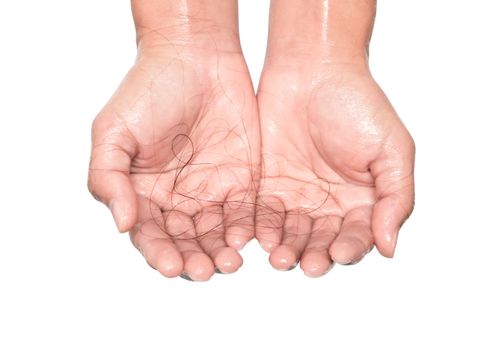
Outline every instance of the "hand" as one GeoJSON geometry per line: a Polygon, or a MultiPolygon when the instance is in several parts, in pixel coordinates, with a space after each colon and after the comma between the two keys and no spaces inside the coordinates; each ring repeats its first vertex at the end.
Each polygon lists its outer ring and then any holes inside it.
{"type": "Polygon", "coordinates": [[[191,38],[190,42],[173,45],[151,45],[149,50],[142,50],[135,65],[129,72],[114,96],[93,122],[93,144],[88,185],[95,197],[108,205],[121,232],[130,231],[131,240],[144,256],[149,264],[167,277],[181,276],[200,281],[209,279],[216,270],[225,273],[235,272],[241,265],[243,260],[236,250],[244,246],[253,237],[254,204],[258,179],[259,151],[259,138],[257,106],[248,71],[238,42],[237,49],[222,51],[212,44],[196,47],[197,38],[191,38]]]}
{"type": "Polygon", "coordinates": [[[276,268],[282,270],[291,269],[300,259],[305,275],[320,276],[329,270],[333,263],[348,264],[358,262],[375,244],[382,255],[393,257],[399,228],[412,211],[414,198],[413,168],[414,164],[414,142],[384,94],[372,78],[366,64],[315,64],[303,58],[289,62],[285,57],[282,64],[269,63],[262,74],[258,95],[262,137],[263,174],[257,202],[256,235],[260,243],[270,254],[270,262],[276,268]]]}

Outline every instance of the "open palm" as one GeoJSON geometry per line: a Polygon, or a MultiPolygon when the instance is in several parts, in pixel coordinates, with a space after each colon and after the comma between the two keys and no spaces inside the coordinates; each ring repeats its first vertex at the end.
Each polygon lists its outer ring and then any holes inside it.
{"type": "Polygon", "coordinates": [[[142,253],[150,265],[169,278],[180,275],[196,280],[208,280],[216,270],[227,273],[236,271],[242,264],[241,256],[237,252],[253,235],[254,206],[259,159],[259,137],[256,101],[246,66],[241,53],[210,55],[205,59],[189,54],[176,55],[172,54],[138,60],[114,96],[96,119],[93,126],[93,147],[89,175],[89,187],[92,193],[110,207],[120,231],[130,231],[132,242],[142,253]]]}
{"type": "Polygon", "coordinates": [[[359,261],[375,244],[384,256],[393,256],[398,230],[412,210],[414,195],[413,169],[414,157],[413,141],[385,96],[374,81],[366,67],[326,67],[321,64],[305,69],[282,66],[264,69],[258,93],[262,135],[263,174],[257,201],[256,234],[260,243],[270,254],[270,262],[276,269],[291,269],[300,259],[302,268],[308,276],[319,276],[328,271],[333,262],[347,264],[359,261]]]}

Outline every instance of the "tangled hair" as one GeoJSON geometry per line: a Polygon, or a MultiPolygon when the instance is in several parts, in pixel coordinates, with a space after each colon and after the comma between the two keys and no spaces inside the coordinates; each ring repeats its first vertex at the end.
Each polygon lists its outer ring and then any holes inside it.
{"type": "MultiPolygon", "coordinates": [[[[224,80],[220,77],[221,66],[217,57],[215,84],[206,102],[202,104],[199,116],[191,123],[185,117],[185,109],[178,125],[171,128],[163,140],[154,140],[150,145],[143,145],[146,151],[157,155],[156,149],[163,147],[169,150],[169,155],[160,169],[142,170],[146,167],[131,166],[130,176],[149,175],[146,179],[153,178],[153,183],[146,199],[150,218],[138,223],[139,229],[143,234],[142,225],[151,220],[166,235],[170,236],[174,239],[200,239],[219,230],[227,230],[229,226],[241,227],[245,231],[254,232],[255,228],[281,229],[287,210],[280,199],[276,199],[274,195],[265,196],[261,191],[261,179],[265,178],[265,163],[261,165],[259,160],[260,152],[255,149],[249,139],[252,135],[252,127],[245,124],[247,99],[234,102],[225,85],[238,83],[224,80]],[[230,110],[237,116],[234,123],[219,117],[209,118],[214,114],[211,101],[220,97],[229,104],[230,110]],[[180,231],[171,234],[167,226],[171,216],[183,218],[183,214],[193,219],[188,224],[184,222],[180,231]],[[202,215],[204,208],[208,209],[208,217],[223,217],[224,212],[236,212],[242,215],[230,215],[227,220],[216,220],[195,227],[186,227],[205,219],[202,215]],[[201,119],[208,112],[208,118],[201,119]]],[[[289,190],[297,197],[311,203],[305,206],[295,206],[300,214],[309,214],[324,206],[330,195],[330,182],[321,178],[314,178],[313,181],[299,184],[297,188],[289,190]],[[314,190],[324,194],[322,199],[315,204],[305,192],[314,190]]],[[[183,85],[187,78],[185,74],[185,60],[180,59],[180,49],[175,47],[176,57],[163,66],[161,72],[165,72],[172,63],[181,66],[183,85]]],[[[218,53],[219,51],[214,39],[205,29],[202,36],[207,38],[218,53]]],[[[153,34],[159,34],[174,48],[173,42],[165,37],[157,30],[152,30],[153,34]]],[[[272,193],[285,190],[282,188],[269,189],[272,193]]],[[[188,97],[192,99],[205,99],[202,95],[188,97]]],[[[192,101],[181,101],[185,107],[192,101]]],[[[103,170],[90,167],[90,171],[103,170]]],[[[149,91],[153,90],[153,80],[149,91]]],[[[283,186],[280,182],[276,186],[283,186]]]]}

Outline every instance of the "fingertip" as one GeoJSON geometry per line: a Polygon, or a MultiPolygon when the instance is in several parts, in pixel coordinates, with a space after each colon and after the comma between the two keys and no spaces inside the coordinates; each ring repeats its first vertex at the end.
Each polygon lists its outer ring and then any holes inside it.
{"type": "Polygon", "coordinates": [[[184,266],[184,270],[191,279],[195,281],[208,281],[213,275],[215,271],[213,263],[209,256],[204,253],[196,252],[187,259],[184,266]]]}
{"type": "Polygon", "coordinates": [[[380,236],[380,239],[375,238],[375,244],[380,254],[385,257],[390,259],[394,257],[398,238],[398,230],[392,232],[395,232],[393,233],[385,233],[380,236]]]}
{"type": "Polygon", "coordinates": [[[343,265],[355,264],[355,263],[360,261],[365,255],[367,250],[364,244],[359,240],[353,237],[344,237],[346,238],[337,240],[333,243],[329,249],[329,254],[332,260],[337,263],[343,265]]]}
{"type": "Polygon", "coordinates": [[[181,255],[177,252],[169,252],[169,254],[163,257],[159,262],[157,269],[162,275],[169,278],[173,278],[179,276],[183,271],[183,261],[181,255]]]}
{"type": "Polygon", "coordinates": [[[280,245],[274,249],[271,253],[269,257],[269,261],[272,266],[276,269],[282,271],[287,271],[293,269],[297,265],[298,261],[298,257],[295,251],[290,246],[284,245],[280,245]]]}
{"type": "Polygon", "coordinates": [[[237,235],[226,235],[225,238],[227,245],[237,250],[239,250],[243,249],[246,244],[251,240],[251,238],[243,236],[237,235]]]}
{"type": "Polygon", "coordinates": [[[329,258],[327,252],[313,251],[314,252],[305,253],[301,259],[300,266],[304,273],[308,277],[315,278],[320,277],[326,274],[332,267],[332,262],[329,258]]]}
{"type": "Polygon", "coordinates": [[[382,199],[375,204],[372,220],[372,230],[374,234],[374,240],[378,250],[382,256],[389,258],[394,256],[398,238],[399,230],[409,215],[412,209],[408,207],[404,207],[401,201],[400,201],[394,196],[389,196],[382,199]]]}
{"type": "Polygon", "coordinates": [[[217,269],[222,273],[228,274],[236,272],[243,264],[243,260],[240,254],[234,248],[230,247],[224,247],[218,252],[214,259],[214,263],[217,269]]]}
{"type": "Polygon", "coordinates": [[[271,253],[275,248],[279,246],[279,243],[277,242],[272,241],[268,240],[259,240],[259,243],[262,249],[268,253],[271,253]]]}
{"type": "Polygon", "coordinates": [[[135,224],[137,219],[137,211],[135,206],[132,200],[122,201],[124,200],[113,200],[109,202],[109,207],[119,232],[122,233],[128,232],[135,224]]]}

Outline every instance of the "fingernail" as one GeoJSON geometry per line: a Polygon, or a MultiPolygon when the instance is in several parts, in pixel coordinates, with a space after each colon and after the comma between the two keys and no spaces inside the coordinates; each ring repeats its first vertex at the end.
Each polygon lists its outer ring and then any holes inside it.
{"type": "Polygon", "coordinates": [[[221,274],[225,274],[225,273],[221,271],[221,270],[216,267],[215,269],[215,273],[221,274]]]}
{"type": "Polygon", "coordinates": [[[158,269],[153,266],[148,262],[147,263],[153,270],[157,270],[158,269]]]}
{"type": "Polygon", "coordinates": [[[298,261],[294,262],[286,271],[290,271],[294,269],[295,269],[298,264],[298,261]]]}
{"type": "Polygon", "coordinates": [[[182,272],[180,275],[180,277],[188,281],[192,281],[192,282],[195,280],[191,279],[191,278],[186,272],[182,272]]]}
{"type": "Polygon", "coordinates": [[[276,268],[277,270],[282,271],[290,271],[294,269],[295,269],[298,264],[297,260],[296,262],[295,262],[290,266],[286,268],[276,268]]]}
{"type": "Polygon", "coordinates": [[[354,265],[352,264],[354,264],[353,260],[344,260],[340,261],[337,261],[337,264],[344,266],[354,265]]]}

